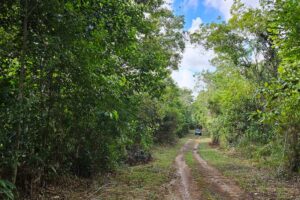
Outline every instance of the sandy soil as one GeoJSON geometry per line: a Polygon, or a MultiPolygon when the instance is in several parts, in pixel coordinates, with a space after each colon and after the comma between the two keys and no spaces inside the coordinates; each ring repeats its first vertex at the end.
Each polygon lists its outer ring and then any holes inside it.
{"type": "Polygon", "coordinates": [[[191,170],[187,165],[184,159],[184,155],[188,152],[192,150],[194,159],[198,162],[198,171],[203,179],[205,183],[205,189],[210,191],[216,194],[220,199],[229,200],[241,200],[250,199],[233,181],[228,179],[221,174],[218,170],[211,166],[204,160],[201,157],[198,153],[199,139],[189,139],[186,143],[182,148],[175,160],[175,166],[177,170],[177,177],[169,184],[171,185],[170,194],[166,199],[179,200],[179,199],[186,200],[196,200],[201,199],[205,200],[205,198],[202,194],[203,188],[199,187],[192,176],[191,170]]]}
{"type": "Polygon", "coordinates": [[[211,187],[211,191],[217,192],[222,198],[223,199],[237,200],[241,199],[249,199],[249,196],[248,196],[231,180],[223,176],[218,170],[211,166],[203,159],[201,157],[198,153],[198,148],[200,140],[198,138],[195,142],[195,143],[193,151],[193,155],[195,159],[199,164],[199,170],[201,174],[204,178],[204,181],[211,187]]]}

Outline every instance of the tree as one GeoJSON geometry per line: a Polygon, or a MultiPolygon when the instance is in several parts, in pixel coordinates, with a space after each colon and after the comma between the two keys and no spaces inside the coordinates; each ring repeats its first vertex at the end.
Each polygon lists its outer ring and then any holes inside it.
{"type": "Polygon", "coordinates": [[[216,55],[212,62],[216,67],[216,71],[202,74],[201,76],[207,84],[207,88],[200,93],[194,105],[195,109],[195,118],[206,126],[212,134],[214,141],[241,147],[248,149],[254,145],[258,146],[250,152],[256,152],[257,155],[263,154],[276,159],[277,166],[281,167],[284,161],[287,172],[299,171],[299,116],[298,112],[299,104],[299,72],[298,23],[299,6],[298,2],[292,1],[261,1],[261,7],[256,9],[246,8],[240,1],[236,1],[232,8],[232,18],[227,22],[202,25],[199,32],[193,35],[194,42],[198,42],[215,51],[216,55]],[[273,146],[277,148],[263,148],[266,146],[273,146]],[[278,148],[282,152],[273,152],[278,148]],[[283,153],[283,157],[278,155],[283,153]]]}
{"type": "Polygon", "coordinates": [[[4,1],[0,6],[0,66],[0,124],[0,175],[20,187],[27,188],[26,184],[38,179],[37,185],[65,172],[88,177],[99,172],[107,172],[126,159],[126,151],[134,142],[146,149],[151,145],[152,138],[157,125],[150,116],[142,115],[147,103],[161,97],[172,69],[177,67],[184,44],[181,30],[183,22],[181,17],[176,17],[169,11],[162,8],[162,1],[121,1],[117,0],[91,1],[56,1],[24,0],[20,1],[4,1]]]}

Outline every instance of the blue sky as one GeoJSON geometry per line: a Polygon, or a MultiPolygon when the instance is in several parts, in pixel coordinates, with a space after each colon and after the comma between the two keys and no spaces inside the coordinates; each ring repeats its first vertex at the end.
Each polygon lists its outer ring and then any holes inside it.
{"type": "MultiPolygon", "coordinates": [[[[164,0],[168,5],[167,7],[173,11],[177,15],[183,15],[185,20],[185,25],[183,30],[191,32],[195,32],[201,23],[206,23],[222,21],[227,21],[231,18],[230,9],[234,0],[164,0]],[[221,16],[221,20],[217,18],[221,16]]],[[[214,52],[205,50],[202,46],[198,45],[193,45],[188,41],[186,41],[186,48],[183,53],[183,57],[180,66],[179,70],[172,73],[172,76],[175,81],[180,87],[187,88],[194,90],[194,95],[197,95],[197,89],[195,89],[196,81],[194,75],[197,73],[208,70],[211,71],[215,69],[209,62],[214,56],[214,52]]],[[[241,0],[246,6],[251,7],[259,7],[259,0],[241,0]]]]}
{"type": "Polygon", "coordinates": [[[197,18],[198,16],[204,22],[202,23],[207,23],[217,21],[218,16],[222,16],[222,13],[216,9],[213,8],[209,6],[207,6],[204,0],[194,1],[179,0],[175,0],[173,3],[173,9],[176,15],[184,15],[185,21],[185,25],[184,29],[187,30],[191,27],[192,24],[192,20],[197,18]]]}

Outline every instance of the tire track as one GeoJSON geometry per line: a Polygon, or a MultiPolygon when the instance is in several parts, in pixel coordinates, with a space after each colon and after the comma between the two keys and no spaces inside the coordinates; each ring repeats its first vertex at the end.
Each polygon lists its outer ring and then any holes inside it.
{"type": "Polygon", "coordinates": [[[176,185],[179,192],[180,197],[175,198],[173,199],[192,200],[198,199],[201,195],[201,191],[197,189],[196,184],[193,179],[191,172],[191,170],[188,166],[185,161],[184,156],[187,152],[192,150],[193,146],[193,142],[190,138],[182,148],[177,156],[175,160],[175,165],[177,169],[177,173],[178,177],[176,185]]]}
{"type": "Polygon", "coordinates": [[[194,159],[199,163],[199,170],[201,174],[204,178],[204,180],[209,188],[208,189],[216,193],[220,194],[221,197],[222,195],[222,199],[238,200],[242,200],[249,199],[241,189],[231,180],[223,176],[218,170],[211,166],[199,155],[197,151],[199,146],[200,141],[198,138],[195,142],[193,152],[194,159]]]}
{"type": "Polygon", "coordinates": [[[218,170],[208,164],[198,153],[198,149],[200,141],[199,139],[189,139],[184,145],[175,159],[175,166],[177,170],[177,177],[170,182],[171,187],[169,191],[169,195],[164,199],[173,200],[199,200],[201,199],[206,200],[208,197],[205,196],[205,191],[210,191],[213,195],[218,197],[223,200],[246,200],[251,198],[247,195],[231,180],[222,175],[218,170]],[[192,151],[194,160],[197,162],[197,166],[196,170],[203,179],[204,184],[198,185],[195,181],[190,168],[186,163],[184,158],[185,154],[192,151]]]}

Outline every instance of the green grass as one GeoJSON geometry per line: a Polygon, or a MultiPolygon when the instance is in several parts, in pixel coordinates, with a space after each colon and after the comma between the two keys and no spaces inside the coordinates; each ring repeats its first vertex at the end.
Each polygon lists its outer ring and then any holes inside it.
{"type": "MultiPolygon", "coordinates": [[[[101,181],[106,185],[97,192],[94,199],[120,199],[125,200],[140,199],[138,200],[147,199],[151,200],[160,199],[164,199],[164,195],[168,193],[166,186],[174,177],[175,171],[173,164],[174,160],[180,149],[188,138],[182,138],[175,146],[158,146],[153,149],[153,154],[154,160],[148,164],[131,167],[122,167],[111,177],[107,180],[101,181]]],[[[255,199],[296,199],[300,194],[299,187],[297,190],[298,185],[293,185],[289,182],[272,177],[269,172],[262,169],[258,169],[251,161],[244,158],[233,152],[224,151],[217,148],[213,148],[209,145],[210,139],[203,137],[200,142],[199,153],[208,163],[216,168],[226,176],[231,179],[237,182],[238,185],[247,192],[255,199]]],[[[202,199],[213,200],[221,199],[208,187],[200,173],[199,174],[198,164],[194,159],[191,151],[184,154],[187,165],[191,168],[191,172],[193,177],[201,191],[202,195],[202,199]]]]}
{"type": "Polygon", "coordinates": [[[117,173],[115,177],[110,180],[109,186],[104,188],[104,190],[100,193],[99,198],[102,199],[164,199],[162,194],[167,191],[163,191],[162,185],[167,184],[174,178],[175,170],[173,167],[173,163],[175,158],[183,144],[186,142],[187,138],[184,138],[179,140],[177,144],[173,146],[156,146],[153,150],[153,156],[154,160],[148,164],[124,168],[121,168],[117,173]]]}
{"type": "Polygon", "coordinates": [[[197,185],[197,186],[201,191],[201,199],[210,200],[217,200],[221,199],[216,193],[210,190],[205,182],[205,181],[199,172],[198,167],[198,162],[194,159],[192,151],[190,151],[186,153],[184,158],[185,158],[186,163],[189,167],[191,170],[192,176],[194,179],[197,185]]]}
{"type": "Polygon", "coordinates": [[[296,183],[283,180],[274,177],[273,173],[265,168],[257,168],[261,165],[258,163],[254,163],[241,155],[234,152],[232,152],[221,150],[215,147],[214,148],[209,145],[210,139],[208,138],[202,138],[199,148],[199,153],[203,159],[205,159],[208,163],[216,168],[226,176],[231,179],[235,181],[238,185],[248,193],[252,195],[256,199],[295,199],[295,197],[300,195],[300,191],[295,186],[296,183]]]}
{"type": "Polygon", "coordinates": [[[190,151],[186,153],[184,157],[186,162],[189,167],[196,167],[196,162],[193,157],[193,155],[191,151],[190,151]]]}

